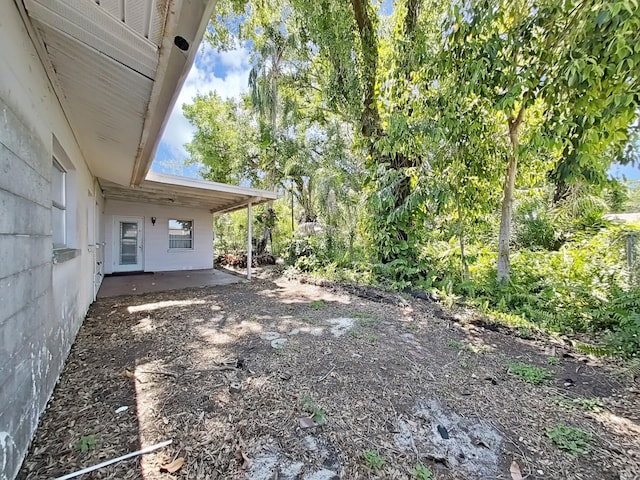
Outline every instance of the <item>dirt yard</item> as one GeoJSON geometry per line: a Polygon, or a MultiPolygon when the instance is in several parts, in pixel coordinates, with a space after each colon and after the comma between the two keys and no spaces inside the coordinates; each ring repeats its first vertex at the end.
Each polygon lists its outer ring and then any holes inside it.
{"type": "Polygon", "coordinates": [[[335,288],[319,287],[293,280],[261,278],[245,284],[103,299],[93,305],[80,332],[20,474],[19,479],[51,479],[172,438],[172,445],[83,476],[87,479],[181,479],[314,480],[373,478],[396,479],[536,479],[631,480],[640,478],[640,387],[630,376],[570,350],[559,341],[538,338],[526,340],[512,334],[480,327],[468,312],[445,312],[427,301],[384,294],[375,301],[335,288]],[[173,461],[178,470],[171,474],[160,469],[173,461]]]}

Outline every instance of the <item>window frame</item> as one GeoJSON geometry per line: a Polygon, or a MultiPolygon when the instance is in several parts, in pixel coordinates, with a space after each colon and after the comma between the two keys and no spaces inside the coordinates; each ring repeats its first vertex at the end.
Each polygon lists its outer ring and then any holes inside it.
{"type": "MultiPolygon", "coordinates": [[[[195,223],[193,219],[186,219],[170,218],[167,220],[168,232],[168,251],[193,251],[195,247],[195,223]],[[176,247],[171,245],[172,240],[172,236],[171,232],[178,229],[171,228],[171,222],[186,223],[190,223],[190,234],[189,238],[190,242],[190,247],[176,247]]],[[[175,239],[178,240],[187,240],[185,239],[175,239]]],[[[183,228],[180,230],[185,231],[185,229],[183,228]]]]}
{"type": "Polygon", "coordinates": [[[68,247],[67,222],[68,224],[67,213],[67,202],[68,198],[67,185],[67,179],[68,173],[54,155],[52,159],[51,197],[52,209],[52,241],[54,250],[64,249],[68,247]],[[56,231],[56,225],[60,224],[57,222],[55,212],[60,212],[62,223],[60,231],[56,231]],[[54,176],[60,176],[59,188],[60,192],[54,192],[54,188],[58,187],[58,182],[54,182],[54,176]],[[62,237],[62,242],[55,242],[58,237],[62,237]]]}

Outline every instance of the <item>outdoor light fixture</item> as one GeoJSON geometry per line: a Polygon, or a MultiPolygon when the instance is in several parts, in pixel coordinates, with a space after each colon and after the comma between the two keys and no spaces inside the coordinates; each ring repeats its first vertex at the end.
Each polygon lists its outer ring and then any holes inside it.
{"type": "Polygon", "coordinates": [[[189,48],[189,42],[181,36],[176,36],[174,39],[174,43],[179,49],[183,51],[187,51],[189,48]]]}
{"type": "Polygon", "coordinates": [[[151,218],[151,222],[154,227],[156,222],[156,217],[154,216],[152,217],[151,218]]]}

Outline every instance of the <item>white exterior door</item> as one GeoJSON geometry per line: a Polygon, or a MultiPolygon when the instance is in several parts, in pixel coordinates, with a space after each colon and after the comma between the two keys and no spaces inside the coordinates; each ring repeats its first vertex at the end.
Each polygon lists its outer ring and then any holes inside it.
{"type": "Polygon", "coordinates": [[[143,227],[144,223],[142,217],[114,217],[114,272],[118,272],[143,271],[143,227]]]}
{"type": "Polygon", "coordinates": [[[88,249],[93,258],[93,300],[95,300],[103,277],[104,249],[105,243],[101,240],[101,234],[100,230],[101,222],[96,219],[100,219],[100,211],[98,202],[96,202],[93,195],[89,193],[87,209],[87,233],[88,249]]]}
{"type": "Polygon", "coordinates": [[[93,214],[92,217],[93,226],[94,254],[94,300],[96,299],[98,291],[101,285],[104,275],[104,259],[105,255],[104,248],[106,244],[104,240],[103,233],[101,213],[99,203],[96,201],[92,207],[93,214]]]}

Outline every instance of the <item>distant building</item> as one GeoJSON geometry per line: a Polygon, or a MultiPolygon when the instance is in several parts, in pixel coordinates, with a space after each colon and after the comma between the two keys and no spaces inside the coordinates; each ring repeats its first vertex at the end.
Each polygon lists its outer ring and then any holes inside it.
{"type": "Polygon", "coordinates": [[[633,223],[640,222],[640,213],[617,213],[613,214],[604,214],[604,218],[610,221],[620,223],[633,223]]]}

